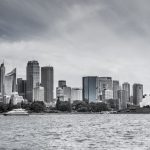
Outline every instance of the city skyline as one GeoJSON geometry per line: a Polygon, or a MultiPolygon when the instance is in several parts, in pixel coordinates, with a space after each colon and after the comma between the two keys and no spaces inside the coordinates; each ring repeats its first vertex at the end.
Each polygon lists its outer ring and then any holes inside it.
{"type": "Polygon", "coordinates": [[[41,66],[49,65],[56,68],[55,81],[54,85],[56,86],[59,79],[66,80],[67,78],[68,85],[74,87],[82,87],[82,77],[87,75],[98,76],[111,76],[114,80],[118,80],[122,83],[127,81],[131,84],[136,83],[142,83],[144,86],[144,93],[150,93],[150,78],[149,76],[150,72],[148,68],[150,62],[149,57],[149,40],[150,34],[148,29],[150,24],[149,19],[149,7],[150,2],[137,0],[118,1],[114,0],[108,2],[104,0],[95,0],[93,1],[87,0],[86,3],[82,0],[81,1],[75,0],[71,1],[67,0],[62,1],[58,0],[53,1],[39,1],[31,0],[31,2],[14,0],[10,1],[4,0],[6,1],[0,1],[0,16],[1,20],[0,25],[0,48],[1,54],[0,61],[5,60],[6,68],[8,68],[7,73],[16,66],[18,70],[18,76],[25,79],[25,72],[26,62],[33,59],[38,60],[41,66]]]}

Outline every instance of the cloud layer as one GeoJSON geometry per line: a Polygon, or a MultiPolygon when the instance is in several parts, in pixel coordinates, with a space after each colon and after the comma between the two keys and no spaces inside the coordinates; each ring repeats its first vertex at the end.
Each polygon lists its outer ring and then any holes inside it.
{"type": "Polygon", "coordinates": [[[150,71],[149,67],[150,61],[149,57],[150,53],[149,49],[150,33],[149,26],[150,28],[150,12],[149,8],[150,2],[147,0],[118,0],[75,0],[69,1],[71,0],[32,0],[28,1],[20,0],[0,0],[0,60],[6,59],[5,60],[8,72],[13,67],[17,66],[18,72],[18,76],[25,78],[26,65],[28,60],[37,59],[40,63],[41,66],[46,65],[50,65],[54,66],[55,74],[55,86],[59,79],[65,79],[68,81],[68,85],[82,87],[81,77],[85,75],[110,76],[114,79],[118,79],[122,82],[128,81],[132,84],[135,82],[139,82],[144,84],[144,90],[146,93],[150,91],[150,71]]]}

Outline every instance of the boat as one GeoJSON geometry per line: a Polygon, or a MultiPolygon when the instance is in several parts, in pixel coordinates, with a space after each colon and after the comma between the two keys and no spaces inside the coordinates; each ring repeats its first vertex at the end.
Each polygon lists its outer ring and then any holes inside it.
{"type": "Polygon", "coordinates": [[[19,108],[18,109],[14,109],[10,111],[3,114],[5,116],[28,116],[29,114],[25,109],[19,108]]]}

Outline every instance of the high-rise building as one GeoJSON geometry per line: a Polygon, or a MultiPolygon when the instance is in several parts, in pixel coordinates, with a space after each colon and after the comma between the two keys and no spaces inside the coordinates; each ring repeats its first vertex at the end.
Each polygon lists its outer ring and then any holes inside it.
{"type": "Polygon", "coordinates": [[[64,87],[57,87],[56,90],[56,97],[59,98],[60,101],[67,101],[71,100],[71,87],[66,87],[68,86],[64,87]]]}
{"type": "Polygon", "coordinates": [[[119,83],[119,81],[117,80],[113,80],[113,99],[118,99],[118,90],[120,90],[119,83]]]}
{"type": "Polygon", "coordinates": [[[89,103],[92,102],[97,102],[97,90],[98,86],[97,85],[97,81],[98,77],[96,76],[86,76],[88,77],[84,77],[82,78],[83,90],[83,99],[84,101],[88,101],[89,103]]]}
{"type": "Polygon", "coordinates": [[[113,91],[111,90],[103,90],[102,94],[105,101],[106,100],[113,99],[113,91]]]}
{"type": "Polygon", "coordinates": [[[98,77],[98,99],[104,101],[105,99],[105,95],[103,95],[105,89],[106,90],[113,90],[112,78],[110,77],[98,77]]]}
{"type": "Polygon", "coordinates": [[[59,80],[58,83],[58,87],[66,87],[66,81],[64,80],[59,80]]]}
{"type": "Polygon", "coordinates": [[[3,62],[0,67],[0,92],[2,97],[4,97],[5,91],[5,86],[4,88],[5,84],[5,67],[3,62]]]}
{"type": "Polygon", "coordinates": [[[53,96],[54,84],[54,80],[53,82],[54,78],[54,74],[53,67],[47,66],[46,67],[42,67],[41,70],[41,83],[44,88],[44,96],[45,102],[49,103],[53,101],[53,96]]]}
{"type": "Polygon", "coordinates": [[[9,73],[5,75],[5,95],[10,95],[14,92],[16,92],[16,68],[14,69],[9,73]]]}
{"type": "Polygon", "coordinates": [[[72,88],[71,91],[71,102],[76,101],[74,100],[78,100],[82,101],[82,89],[78,88],[72,88]]]}
{"type": "Polygon", "coordinates": [[[19,96],[22,96],[25,100],[26,98],[26,80],[21,79],[23,78],[18,78],[17,81],[17,89],[19,96]]]}
{"type": "Polygon", "coordinates": [[[126,92],[128,101],[126,102],[130,102],[130,84],[127,82],[126,82],[122,84],[122,89],[126,91],[128,92],[126,92]]]}
{"type": "Polygon", "coordinates": [[[126,93],[128,92],[125,90],[119,90],[118,92],[118,96],[120,104],[120,109],[126,109],[127,108],[127,104],[128,98],[126,93]]]}
{"type": "Polygon", "coordinates": [[[138,105],[139,107],[140,103],[141,101],[142,103],[143,95],[143,85],[141,84],[134,84],[133,87],[133,103],[134,105],[138,105]]]}
{"type": "Polygon", "coordinates": [[[31,102],[33,101],[33,88],[35,88],[37,83],[39,83],[40,69],[38,61],[33,60],[35,61],[30,61],[27,63],[26,74],[27,84],[27,88],[26,92],[27,100],[31,102]]]}
{"type": "Polygon", "coordinates": [[[40,101],[44,102],[44,87],[43,87],[39,85],[38,84],[35,88],[34,86],[33,93],[33,101],[40,101]]]}

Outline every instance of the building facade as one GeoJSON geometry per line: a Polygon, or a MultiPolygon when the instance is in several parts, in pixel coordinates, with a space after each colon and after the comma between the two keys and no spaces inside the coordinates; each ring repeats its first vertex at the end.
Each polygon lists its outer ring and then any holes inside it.
{"type": "Polygon", "coordinates": [[[98,92],[97,90],[98,94],[98,98],[100,101],[104,101],[105,99],[104,91],[107,90],[113,90],[112,78],[110,77],[98,77],[98,84],[97,82],[98,86],[97,84],[98,88],[98,92]]]}
{"type": "Polygon", "coordinates": [[[5,91],[5,67],[3,62],[0,67],[0,92],[2,97],[4,97],[5,91]]]}
{"type": "Polygon", "coordinates": [[[106,100],[113,99],[113,91],[111,90],[103,90],[102,94],[105,101],[106,100]]]}
{"type": "Polygon", "coordinates": [[[17,89],[19,96],[22,96],[25,100],[26,98],[26,80],[21,79],[23,78],[18,78],[17,81],[17,89]]]}
{"type": "Polygon", "coordinates": [[[66,87],[68,86],[64,87],[57,87],[56,90],[56,97],[59,98],[60,101],[67,101],[71,100],[71,87],[66,87]]]}
{"type": "Polygon", "coordinates": [[[96,76],[86,76],[88,77],[84,77],[82,78],[83,92],[83,101],[86,101],[90,103],[91,102],[97,102],[97,91],[98,87],[97,83],[98,77],[96,76]]]}
{"type": "Polygon", "coordinates": [[[27,64],[26,71],[26,75],[27,83],[26,92],[27,100],[30,102],[34,101],[33,100],[33,88],[35,88],[37,83],[39,83],[40,73],[40,69],[38,61],[34,61],[36,60],[32,61],[29,61],[27,64]]]}
{"type": "Polygon", "coordinates": [[[13,92],[16,92],[16,68],[14,69],[9,73],[5,75],[5,95],[12,95],[13,92]]]}
{"type": "Polygon", "coordinates": [[[122,89],[128,92],[126,92],[127,96],[128,102],[130,102],[130,84],[127,82],[126,82],[122,84],[122,89]]]}
{"type": "Polygon", "coordinates": [[[125,90],[119,90],[118,92],[118,96],[120,105],[120,109],[126,109],[127,107],[127,100],[128,102],[127,91],[125,90]]]}
{"type": "Polygon", "coordinates": [[[140,104],[141,101],[142,103],[143,95],[143,85],[141,84],[134,84],[133,87],[133,104],[139,106],[140,104]]]}
{"type": "Polygon", "coordinates": [[[38,84],[35,88],[34,86],[33,93],[33,101],[35,102],[36,101],[40,101],[44,102],[44,87],[43,87],[39,85],[38,84]]]}
{"type": "Polygon", "coordinates": [[[64,80],[59,80],[58,83],[58,87],[66,87],[66,81],[64,80]]]}
{"type": "Polygon", "coordinates": [[[49,103],[53,101],[53,97],[54,85],[54,71],[53,67],[47,66],[46,67],[42,67],[41,70],[41,83],[44,88],[44,98],[46,103],[49,103]]]}
{"type": "Polygon", "coordinates": [[[71,91],[71,101],[73,104],[73,101],[77,100],[82,101],[82,89],[78,88],[72,88],[71,91]]]}
{"type": "Polygon", "coordinates": [[[120,90],[119,83],[119,81],[117,80],[113,80],[113,99],[118,99],[118,90],[120,90]]]}

